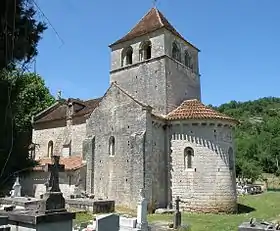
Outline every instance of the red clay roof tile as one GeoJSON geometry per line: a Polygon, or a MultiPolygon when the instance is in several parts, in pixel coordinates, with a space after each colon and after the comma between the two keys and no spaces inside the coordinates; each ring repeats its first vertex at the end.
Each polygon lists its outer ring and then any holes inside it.
{"type": "Polygon", "coordinates": [[[123,37],[114,43],[109,46],[111,46],[139,37],[157,30],[163,28],[165,28],[186,42],[193,47],[198,50],[197,48],[184,39],[184,37],[180,35],[177,31],[169,22],[161,12],[156,8],[152,8],[136,25],[134,28],[123,37]]]}
{"type": "Polygon", "coordinates": [[[186,100],[177,108],[169,113],[166,117],[167,120],[174,120],[193,119],[197,119],[201,120],[206,119],[220,120],[224,120],[229,121],[235,123],[240,123],[235,119],[219,112],[212,109],[206,106],[196,99],[191,99],[193,100],[186,100]]]}
{"type": "MultiPolygon", "coordinates": [[[[84,166],[85,164],[80,156],[73,156],[69,157],[61,157],[60,160],[60,164],[65,165],[65,170],[68,171],[73,170],[71,171],[76,170],[84,166]]],[[[51,158],[45,158],[37,160],[39,163],[40,164],[36,166],[32,169],[35,171],[43,171],[46,164],[51,164],[52,162],[51,158]]]]}

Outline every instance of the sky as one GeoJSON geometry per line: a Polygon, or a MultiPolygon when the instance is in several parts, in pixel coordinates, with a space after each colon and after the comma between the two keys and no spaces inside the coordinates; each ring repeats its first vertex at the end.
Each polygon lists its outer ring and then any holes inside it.
{"type": "MultiPolygon", "coordinates": [[[[201,78],[202,101],[206,104],[219,105],[233,100],[240,101],[254,100],[263,97],[271,96],[280,97],[280,90],[280,0],[161,0],[157,0],[157,7],[182,36],[201,50],[199,54],[199,63],[201,78]]],[[[109,86],[110,52],[108,45],[125,35],[150,9],[153,5],[153,0],[47,0],[36,0],[41,10],[51,23],[55,30],[49,25],[48,30],[44,32],[43,37],[38,46],[39,54],[36,60],[36,72],[43,77],[52,94],[56,95],[61,89],[63,98],[73,97],[71,98],[89,99],[103,96],[109,86]]]]}

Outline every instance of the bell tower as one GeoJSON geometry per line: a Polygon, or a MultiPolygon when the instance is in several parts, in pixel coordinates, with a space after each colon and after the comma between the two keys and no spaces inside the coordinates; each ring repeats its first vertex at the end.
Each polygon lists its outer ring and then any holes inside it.
{"type": "Polygon", "coordinates": [[[201,99],[201,92],[198,59],[199,50],[181,36],[158,9],[154,7],[144,16],[128,34],[109,46],[111,49],[111,61],[110,82],[115,82],[134,98],[145,104],[152,106],[155,113],[166,114],[181,104],[182,101],[188,99],[201,99]]]}

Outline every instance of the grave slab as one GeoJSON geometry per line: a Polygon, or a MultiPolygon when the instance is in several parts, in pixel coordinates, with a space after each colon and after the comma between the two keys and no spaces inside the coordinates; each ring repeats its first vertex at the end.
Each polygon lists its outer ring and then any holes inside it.
{"type": "Polygon", "coordinates": [[[95,214],[100,213],[111,213],[115,212],[115,201],[111,200],[95,200],[87,198],[76,198],[74,199],[66,199],[65,201],[67,208],[83,209],[84,210],[91,212],[95,214]]]}
{"type": "Polygon", "coordinates": [[[38,200],[34,199],[31,204],[33,206],[29,206],[30,202],[27,197],[24,201],[22,198],[14,198],[10,201],[12,205],[6,208],[2,206],[3,207],[0,211],[0,216],[4,216],[8,217],[8,223],[11,227],[11,231],[45,231],[49,230],[54,231],[72,231],[73,223],[73,219],[75,219],[76,213],[67,212],[65,208],[65,201],[61,192],[59,188],[59,181],[58,172],[65,167],[60,165],[59,164],[59,156],[53,156],[54,165],[48,165],[48,169],[51,169],[50,182],[49,181],[51,187],[47,193],[44,196],[42,200],[38,200]],[[21,209],[16,207],[15,204],[16,203],[23,205],[21,209]],[[34,208],[34,203],[36,205],[34,208]]]}
{"type": "Polygon", "coordinates": [[[243,223],[238,227],[238,231],[262,231],[269,230],[274,231],[279,230],[275,224],[273,224],[265,222],[254,222],[250,221],[252,222],[245,222],[243,223]]]}

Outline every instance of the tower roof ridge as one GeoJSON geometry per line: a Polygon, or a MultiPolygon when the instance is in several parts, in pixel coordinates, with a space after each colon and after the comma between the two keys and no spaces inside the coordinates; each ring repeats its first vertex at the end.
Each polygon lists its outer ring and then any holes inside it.
{"type": "Polygon", "coordinates": [[[117,44],[128,41],[133,39],[147,34],[153,32],[162,28],[165,28],[178,37],[196,49],[200,50],[194,46],[185,39],[184,38],[171,24],[166,18],[156,7],[152,7],[141,19],[127,34],[117,41],[110,45],[110,47],[117,44]]]}

